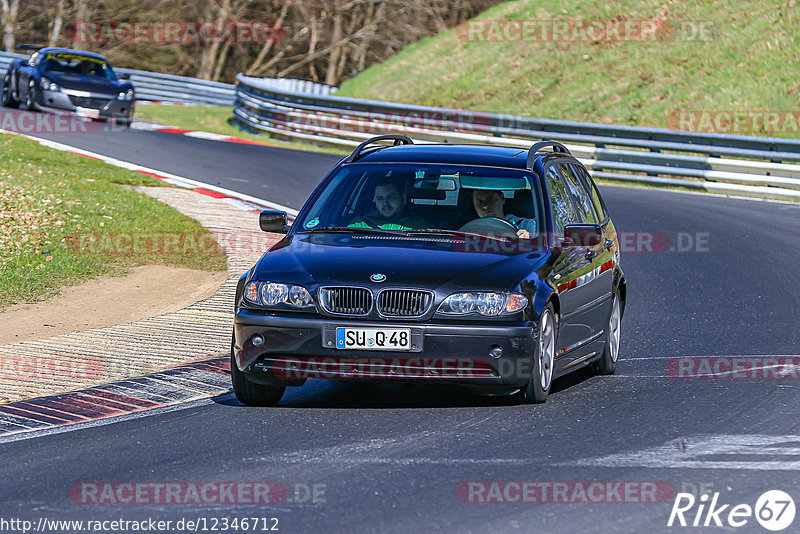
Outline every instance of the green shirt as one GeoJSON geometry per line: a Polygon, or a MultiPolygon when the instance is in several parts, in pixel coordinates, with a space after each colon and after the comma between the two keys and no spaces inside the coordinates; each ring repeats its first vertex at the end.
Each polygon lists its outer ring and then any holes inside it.
{"type": "Polygon", "coordinates": [[[376,228],[386,230],[403,230],[426,229],[430,226],[428,222],[418,215],[406,215],[398,219],[388,220],[374,214],[359,216],[355,217],[348,225],[348,227],[369,228],[376,228]]]}

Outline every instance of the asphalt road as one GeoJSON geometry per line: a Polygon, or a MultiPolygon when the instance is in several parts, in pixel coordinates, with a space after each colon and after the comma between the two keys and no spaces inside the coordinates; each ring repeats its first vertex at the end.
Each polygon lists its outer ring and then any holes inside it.
{"type": "MultiPolygon", "coordinates": [[[[779,489],[800,500],[800,398],[797,379],[677,379],[666,372],[671,357],[798,354],[800,335],[796,320],[800,294],[796,266],[800,255],[799,206],[636,188],[601,186],[618,230],[656,237],[658,244],[670,237],[664,252],[625,252],[622,261],[629,287],[618,373],[610,377],[577,376],[557,381],[545,406],[521,406],[448,388],[314,381],[288,391],[278,408],[246,408],[228,396],[177,411],[0,445],[3,462],[0,490],[0,518],[167,520],[249,517],[277,518],[280,532],[683,532],[698,528],[666,527],[676,492],[701,487],[720,493],[719,505],[754,504],[766,490],[779,489]],[[86,504],[70,497],[70,488],[80,482],[272,482],[286,486],[289,499],[277,505],[126,504],[86,504]],[[471,481],[581,482],[585,481],[652,482],[671,491],[661,502],[578,502],[524,503],[470,502],[456,489],[471,481]],[[302,500],[306,486],[325,492],[313,503],[302,500]]],[[[336,159],[332,156],[192,139],[174,135],[132,131],[100,139],[56,140],[297,207],[336,159]]],[[[750,516],[742,528],[707,527],[703,531],[767,532],[750,516]]],[[[691,526],[698,506],[684,514],[691,526]]],[[[786,531],[796,533],[800,518],[786,531]]],[[[718,517],[725,523],[730,507],[718,517]]]]}

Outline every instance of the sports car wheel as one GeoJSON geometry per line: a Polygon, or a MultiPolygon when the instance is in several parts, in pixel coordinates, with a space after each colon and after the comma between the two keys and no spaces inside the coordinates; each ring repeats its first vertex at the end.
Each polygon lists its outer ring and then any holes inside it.
{"type": "Polygon", "coordinates": [[[546,401],[552,384],[555,361],[555,349],[558,329],[552,304],[548,303],[541,314],[537,331],[537,348],[533,360],[533,368],[528,385],[521,393],[521,400],[525,403],[542,403],[546,401]]]}
{"type": "Polygon", "coordinates": [[[32,83],[29,87],[26,97],[26,106],[28,111],[36,111],[35,99],[34,96],[35,87],[32,83]]]}
{"type": "Polygon", "coordinates": [[[19,106],[19,102],[13,96],[10,86],[10,82],[11,80],[9,75],[6,75],[3,82],[2,95],[2,105],[9,108],[16,108],[19,106]]]}
{"type": "Polygon", "coordinates": [[[616,365],[619,355],[619,350],[621,335],[621,311],[619,297],[616,293],[612,300],[611,310],[607,330],[608,330],[604,352],[600,359],[595,365],[595,371],[597,374],[608,375],[613,374],[616,369],[616,365]]]}
{"type": "Polygon", "coordinates": [[[231,375],[234,393],[237,399],[242,403],[253,406],[273,406],[279,402],[285,390],[285,387],[281,387],[258,384],[251,382],[244,373],[238,369],[234,356],[234,348],[232,340],[231,351],[231,375]]]}

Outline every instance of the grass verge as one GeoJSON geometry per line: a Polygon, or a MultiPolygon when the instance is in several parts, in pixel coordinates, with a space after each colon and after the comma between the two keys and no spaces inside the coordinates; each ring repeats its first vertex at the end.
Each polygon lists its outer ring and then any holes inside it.
{"type": "Polygon", "coordinates": [[[793,0],[765,0],[761,2],[734,0],[683,2],[656,0],[566,0],[556,3],[539,0],[520,0],[501,4],[477,16],[475,20],[505,20],[545,24],[549,21],[655,21],[676,32],[659,33],[656,40],[590,41],[579,33],[557,38],[513,41],[489,31],[473,34],[449,30],[406,47],[400,53],[344,82],[336,95],[545,118],[649,127],[672,127],[682,111],[697,119],[695,130],[788,137],[798,137],[798,124],[785,114],[777,131],[763,124],[762,111],[797,115],[800,81],[798,74],[800,11],[793,0]],[[702,112],[749,112],[741,124],[702,124],[702,112]],[[691,28],[703,28],[703,33],[692,34],[691,28]]]}
{"type": "Polygon", "coordinates": [[[50,149],[30,140],[11,135],[0,135],[0,310],[16,303],[41,301],[58,294],[60,288],[101,275],[116,275],[124,273],[126,268],[146,264],[163,264],[211,271],[226,270],[226,257],[222,251],[193,249],[186,253],[172,249],[125,246],[119,243],[105,248],[76,245],[95,242],[102,237],[170,235],[199,237],[210,233],[196,221],[181,214],[165,204],[131,189],[135,185],[162,186],[161,182],[153,178],[76,155],[50,149]]]}

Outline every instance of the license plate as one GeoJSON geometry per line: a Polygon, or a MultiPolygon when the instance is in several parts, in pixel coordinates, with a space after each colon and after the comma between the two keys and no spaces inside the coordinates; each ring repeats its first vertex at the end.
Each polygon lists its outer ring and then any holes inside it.
{"type": "Polygon", "coordinates": [[[336,330],[336,349],[390,350],[410,350],[411,344],[411,333],[410,329],[380,329],[352,328],[338,327],[336,330]]]}
{"type": "Polygon", "coordinates": [[[99,110],[86,108],[76,107],[76,113],[78,116],[90,118],[99,118],[100,114],[99,110]]]}

